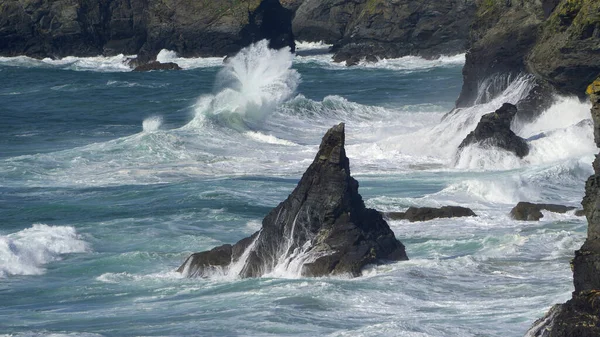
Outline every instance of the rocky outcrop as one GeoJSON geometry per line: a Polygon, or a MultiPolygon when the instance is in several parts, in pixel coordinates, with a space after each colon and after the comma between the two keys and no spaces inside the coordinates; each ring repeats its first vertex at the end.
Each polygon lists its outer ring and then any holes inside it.
{"type": "Polygon", "coordinates": [[[526,141],[522,138],[518,136],[510,129],[511,123],[517,112],[517,106],[504,102],[503,106],[494,112],[484,115],[474,130],[463,140],[459,146],[459,152],[466,147],[473,144],[479,144],[485,147],[490,146],[498,147],[514,153],[518,157],[522,158],[529,153],[529,147],[526,141]]]}
{"type": "Polygon", "coordinates": [[[133,71],[142,72],[147,71],[168,70],[181,70],[181,69],[178,64],[171,62],[162,63],[157,61],[153,61],[148,63],[137,66],[133,69],[133,71]]]}
{"type": "Polygon", "coordinates": [[[393,58],[409,55],[418,55],[428,58],[433,58],[443,55],[461,53],[465,51],[469,28],[475,9],[474,0],[430,0],[420,1],[406,0],[392,1],[370,0],[344,1],[334,0],[305,0],[297,9],[293,23],[293,28],[298,40],[313,41],[323,41],[334,45],[335,61],[347,61],[351,64],[361,59],[393,58]]]}
{"type": "MultiPolygon", "coordinates": [[[[575,252],[575,257],[572,261],[573,279],[575,289],[570,300],[563,304],[553,307],[546,316],[534,324],[526,336],[545,337],[591,337],[600,336],[600,276],[600,226],[600,156],[597,156],[593,164],[594,174],[588,180],[586,184],[586,193],[582,203],[588,222],[588,230],[586,240],[580,249],[575,252]]],[[[593,104],[592,114],[596,127],[598,126],[598,119],[600,112],[600,78],[588,87],[587,91],[593,104]]],[[[597,127],[594,132],[597,147],[600,147],[600,133],[597,127]]]]}
{"type": "Polygon", "coordinates": [[[514,78],[520,74],[533,74],[533,89],[522,102],[517,103],[520,117],[527,119],[535,118],[538,114],[550,105],[554,92],[582,96],[586,86],[600,73],[600,14],[600,3],[596,0],[535,0],[531,1],[477,0],[477,9],[469,40],[469,48],[463,73],[464,80],[462,91],[456,103],[457,107],[464,107],[479,103],[484,103],[494,98],[506,88],[509,82],[508,78],[514,78]]]}
{"type": "Polygon", "coordinates": [[[344,147],[345,137],[343,122],[329,130],[323,138],[317,155],[290,196],[271,211],[263,220],[261,230],[250,237],[244,239],[233,245],[225,245],[209,251],[191,255],[178,270],[192,276],[206,276],[216,270],[245,277],[258,277],[262,275],[281,271],[308,276],[321,276],[335,274],[347,274],[359,276],[364,265],[389,261],[408,260],[404,247],[397,239],[379,212],[366,208],[358,190],[358,182],[350,176],[349,160],[346,156],[344,147]]]}
{"type": "Polygon", "coordinates": [[[449,218],[460,217],[477,216],[471,209],[458,206],[444,206],[439,208],[423,207],[420,208],[416,207],[409,207],[406,212],[388,212],[384,213],[385,217],[391,220],[409,220],[410,222],[425,221],[432,220],[438,218],[449,218]]]}
{"type": "Polygon", "coordinates": [[[291,29],[292,11],[282,7],[278,0],[203,1],[143,0],[113,0],[107,1],[85,0],[35,0],[29,1],[7,0],[0,3],[0,55],[7,56],[25,55],[39,58],[46,57],[113,55],[121,53],[129,55],[139,54],[141,64],[152,60],[161,49],[172,50],[185,57],[198,56],[223,56],[232,54],[252,43],[265,38],[271,40],[271,47],[277,49],[288,45],[294,51],[294,39],[291,29]]]}
{"type": "MultiPolygon", "coordinates": [[[[563,214],[569,211],[576,210],[576,208],[562,205],[552,204],[538,204],[526,202],[520,202],[511,210],[510,214],[514,220],[529,221],[538,221],[543,218],[542,209],[550,212],[559,213],[563,214]]],[[[580,215],[584,214],[579,213],[580,215]]]]}

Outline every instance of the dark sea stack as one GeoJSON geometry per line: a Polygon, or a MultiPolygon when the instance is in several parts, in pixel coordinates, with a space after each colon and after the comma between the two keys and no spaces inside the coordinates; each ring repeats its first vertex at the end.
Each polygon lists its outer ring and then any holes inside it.
{"type": "Polygon", "coordinates": [[[466,217],[477,216],[471,209],[458,206],[444,206],[439,208],[425,207],[411,207],[405,212],[390,212],[384,213],[385,217],[391,220],[408,220],[411,222],[415,222],[432,220],[438,218],[445,218],[466,217]]]}
{"type": "Polygon", "coordinates": [[[133,71],[140,72],[150,71],[169,70],[181,70],[181,69],[178,64],[172,62],[162,63],[157,61],[153,61],[148,63],[137,66],[133,69],[133,71]]]}
{"type": "Polygon", "coordinates": [[[297,9],[293,22],[293,30],[298,40],[307,41],[323,41],[334,45],[335,61],[355,64],[355,59],[395,58],[408,55],[416,55],[431,58],[465,52],[469,29],[475,10],[475,0],[427,0],[423,1],[405,0],[393,1],[371,0],[346,1],[332,0],[305,0],[297,9]]]}
{"type": "Polygon", "coordinates": [[[178,270],[192,276],[205,276],[215,269],[221,268],[228,273],[234,272],[243,277],[257,277],[274,272],[295,270],[302,276],[321,276],[341,274],[360,276],[365,265],[391,261],[408,260],[405,249],[378,211],[366,208],[358,190],[358,182],[350,176],[349,160],[346,156],[344,146],[345,138],[344,123],[327,130],[315,158],[292,193],[263,219],[261,230],[250,237],[244,239],[233,245],[225,245],[209,251],[191,255],[178,270]]]}
{"type": "Polygon", "coordinates": [[[5,0],[0,7],[0,55],[5,56],[25,55],[39,58],[48,57],[114,55],[119,54],[131,55],[138,54],[140,65],[153,60],[161,49],[173,50],[183,57],[232,55],[251,43],[266,39],[271,40],[271,47],[277,49],[288,46],[293,50],[295,45],[291,27],[293,12],[281,6],[278,0],[203,1],[187,0],[116,0],[106,1],[84,0],[41,0],[33,1],[5,0]]]}
{"type": "MultiPolygon", "coordinates": [[[[554,306],[543,318],[537,321],[529,331],[526,336],[545,337],[595,337],[600,336],[600,156],[597,156],[593,164],[594,170],[594,175],[590,176],[586,184],[586,193],[582,202],[588,223],[588,230],[586,240],[580,249],[575,252],[575,256],[571,263],[575,289],[570,300],[563,304],[554,306]]],[[[593,105],[592,114],[596,127],[594,131],[597,146],[600,147],[600,133],[598,127],[600,108],[600,77],[587,90],[593,105]]]]}
{"type": "Polygon", "coordinates": [[[504,103],[501,108],[491,113],[484,115],[474,130],[463,140],[459,146],[459,151],[468,146],[474,144],[479,144],[485,146],[495,146],[506,150],[512,152],[520,158],[525,157],[529,152],[529,147],[526,141],[522,138],[518,136],[510,129],[511,123],[517,112],[517,106],[508,103],[504,103]]]}
{"type": "Polygon", "coordinates": [[[543,217],[542,210],[557,213],[565,213],[576,209],[575,207],[571,207],[562,205],[552,204],[538,204],[526,202],[519,202],[511,211],[510,213],[513,219],[517,220],[526,221],[538,221],[543,217]]]}

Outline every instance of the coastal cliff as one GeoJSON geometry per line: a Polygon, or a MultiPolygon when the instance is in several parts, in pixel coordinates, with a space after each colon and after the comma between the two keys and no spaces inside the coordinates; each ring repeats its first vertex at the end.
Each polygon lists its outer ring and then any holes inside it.
{"type": "MultiPolygon", "coordinates": [[[[555,305],[542,319],[538,320],[527,334],[528,337],[595,337],[600,336],[600,206],[600,155],[598,155],[593,163],[594,175],[590,176],[586,184],[586,193],[582,203],[588,222],[587,238],[581,248],[575,252],[575,256],[572,261],[573,277],[575,289],[570,300],[563,304],[555,305]]],[[[592,104],[592,117],[595,125],[594,134],[596,145],[600,148],[600,78],[587,88],[592,104]]]]}
{"type": "Polygon", "coordinates": [[[475,2],[471,0],[435,0],[417,1],[409,0],[391,1],[369,0],[350,1],[328,0],[304,0],[297,10],[293,22],[293,29],[298,40],[315,41],[323,41],[334,44],[335,60],[353,63],[361,59],[393,58],[409,55],[416,55],[432,58],[444,55],[461,53],[465,51],[469,28],[475,9],[475,2]]]}
{"type": "Polygon", "coordinates": [[[151,61],[162,48],[172,50],[184,57],[231,55],[253,42],[267,38],[275,50],[288,45],[294,51],[294,33],[302,41],[323,41],[333,44],[337,61],[356,62],[361,59],[393,58],[408,55],[418,55],[429,58],[465,52],[469,28],[475,9],[475,0],[380,1],[375,0],[342,1],[324,0],[237,0],[203,1],[181,0],[5,0],[0,5],[0,56],[25,55],[38,58],[48,57],[112,55],[119,54],[138,55],[143,62],[151,61]]]}
{"type": "Polygon", "coordinates": [[[38,58],[48,57],[113,55],[122,53],[128,55],[138,54],[142,62],[152,60],[161,49],[173,50],[183,57],[202,56],[223,56],[232,54],[253,42],[269,38],[272,48],[277,49],[288,46],[294,51],[294,39],[291,29],[292,11],[281,6],[278,0],[177,1],[171,0],[110,0],[106,1],[88,0],[5,0],[0,5],[0,55],[7,56],[25,55],[38,58]]]}
{"type": "Polygon", "coordinates": [[[600,2],[593,0],[535,0],[531,1],[477,0],[477,7],[468,44],[469,48],[463,73],[464,79],[462,91],[456,103],[457,107],[465,107],[478,103],[484,103],[494,98],[506,88],[512,77],[525,74],[531,75],[535,83],[531,93],[518,106],[520,111],[531,118],[550,104],[554,92],[582,97],[586,87],[600,72],[600,2]]]}

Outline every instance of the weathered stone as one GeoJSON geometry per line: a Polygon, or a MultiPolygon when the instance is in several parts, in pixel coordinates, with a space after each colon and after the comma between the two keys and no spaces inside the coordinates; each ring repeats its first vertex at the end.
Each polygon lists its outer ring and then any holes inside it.
{"type": "MultiPolygon", "coordinates": [[[[587,238],[581,248],[575,252],[575,257],[572,261],[571,265],[573,272],[573,281],[575,289],[570,300],[551,309],[547,315],[536,323],[528,332],[526,336],[539,337],[593,337],[600,336],[600,204],[600,156],[597,156],[594,162],[594,175],[590,176],[586,184],[586,192],[582,203],[588,222],[587,238]]],[[[593,105],[591,114],[600,110],[600,97],[599,78],[587,90],[593,105]]],[[[595,127],[598,127],[598,119],[594,118],[595,127]]],[[[597,146],[600,146],[599,138],[595,137],[597,146]]]]}
{"type": "MultiPolygon", "coordinates": [[[[261,230],[252,236],[233,245],[229,261],[239,267],[235,272],[242,277],[255,277],[282,270],[307,276],[321,276],[335,274],[347,274],[359,276],[363,267],[368,264],[404,260],[408,259],[404,247],[397,239],[379,212],[366,208],[358,190],[358,182],[350,176],[349,160],[346,156],[344,147],[345,137],[343,122],[329,130],[323,138],[317,155],[290,196],[270,212],[263,220],[261,230]]],[[[223,251],[227,256],[228,248],[224,246],[216,250],[194,254],[178,269],[186,274],[203,276],[214,267],[227,268],[227,258],[222,256],[223,251]],[[206,263],[213,261],[219,264],[211,267],[206,263]]]]}
{"type": "Polygon", "coordinates": [[[136,67],[135,67],[133,71],[143,72],[146,71],[167,70],[181,70],[181,69],[178,64],[172,62],[162,63],[157,61],[153,61],[145,64],[140,65],[136,67]]]}
{"type": "Polygon", "coordinates": [[[464,78],[462,91],[456,103],[457,107],[466,107],[478,103],[484,103],[498,96],[509,85],[507,80],[503,85],[481,88],[482,84],[488,83],[495,78],[505,76],[515,77],[521,74],[532,74],[538,88],[527,96],[527,100],[539,102],[525,107],[517,104],[528,120],[534,118],[548,106],[554,92],[579,96],[583,98],[583,93],[587,85],[600,74],[600,2],[596,0],[543,0],[523,1],[477,0],[477,10],[471,30],[466,63],[463,69],[464,78]],[[487,95],[480,94],[487,91],[487,95]]]}
{"type": "Polygon", "coordinates": [[[233,54],[249,44],[264,39],[270,39],[272,48],[289,47],[293,52],[295,44],[291,28],[292,11],[282,7],[278,0],[201,1],[185,0],[116,0],[106,1],[84,0],[43,0],[33,1],[5,0],[0,6],[0,55],[7,56],[24,55],[41,58],[46,57],[113,55],[121,53],[128,55],[138,54],[138,64],[143,64],[153,60],[161,49],[173,50],[183,57],[202,56],[224,56],[233,54]]]}
{"type": "Polygon", "coordinates": [[[411,222],[426,221],[438,218],[451,218],[458,217],[477,216],[471,209],[458,206],[444,206],[440,208],[422,207],[421,208],[415,207],[411,207],[405,212],[390,212],[384,213],[385,217],[391,220],[400,220],[405,219],[411,222]]]}
{"type": "Polygon", "coordinates": [[[529,147],[526,141],[522,138],[516,135],[510,128],[513,119],[516,115],[517,111],[517,107],[508,103],[504,103],[503,106],[494,112],[484,115],[474,130],[463,140],[459,146],[459,151],[472,144],[479,144],[483,146],[495,146],[506,150],[512,152],[519,157],[522,158],[529,153],[529,147]]]}
{"type": "Polygon", "coordinates": [[[429,58],[433,58],[445,55],[465,52],[469,28],[475,8],[473,0],[430,0],[420,1],[406,0],[392,1],[370,0],[305,0],[297,9],[293,23],[293,30],[298,40],[309,41],[323,41],[334,44],[335,60],[351,65],[362,59],[395,58],[407,55],[418,55],[429,58]]]}
{"type": "Polygon", "coordinates": [[[576,209],[575,207],[571,207],[562,205],[552,204],[538,204],[526,202],[519,202],[510,212],[511,216],[516,220],[529,221],[537,221],[543,218],[542,210],[557,213],[565,213],[576,209]]]}

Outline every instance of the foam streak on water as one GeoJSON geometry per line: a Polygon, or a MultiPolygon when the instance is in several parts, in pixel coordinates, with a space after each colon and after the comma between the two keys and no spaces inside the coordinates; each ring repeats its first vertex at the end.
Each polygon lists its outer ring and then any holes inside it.
{"type": "Polygon", "coordinates": [[[154,335],[261,336],[284,335],[311,336],[520,336],[550,305],[569,299],[573,280],[569,261],[586,236],[586,220],[573,214],[545,214],[540,222],[530,223],[512,220],[508,214],[517,201],[547,202],[579,207],[595,151],[587,103],[563,96],[534,122],[515,122],[512,129],[531,144],[531,154],[523,160],[503,151],[470,146],[457,159],[456,148],[484,114],[527,95],[531,85],[529,77],[503,78],[480,85],[481,104],[450,113],[462,84],[460,57],[428,61],[411,57],[348,68],[331,62],[330,55],[293,56],[288,50],[270,51],[262,41],[224,63],[202,59],[185,59],[165,50],[159,56],[162,61],[190,62],[185,72],[75,72],[76,63],[58,66],[28,59],[0,61],[0,71],[12,80],[0,90],[0,111],[6,112],[0,125],[0,302],[1,332],[17,336],[139,336],[154,335]],[[369,267],[360,278],[335,277],[301,278],[302,264],[314,257],[305,242],[293,242],[294,232],[285,233],[290,241],[267,267],[271,274],[258,279],[239,279],[246,257],[206,278],[186,278],[175,271],[191,253],[238,241],[260,230],[262,218],[288,196],[316,154],[323,133],[338,122],[346,122],[346,149],[354,177],[360,182],[360,192],[367,206],[383,211],[404,211],[410,206],[460,205],[472,208],[479,217],[435,220],[417,224],[390,220],[390,226],[405,245],[411,261],[369,267]]]}

